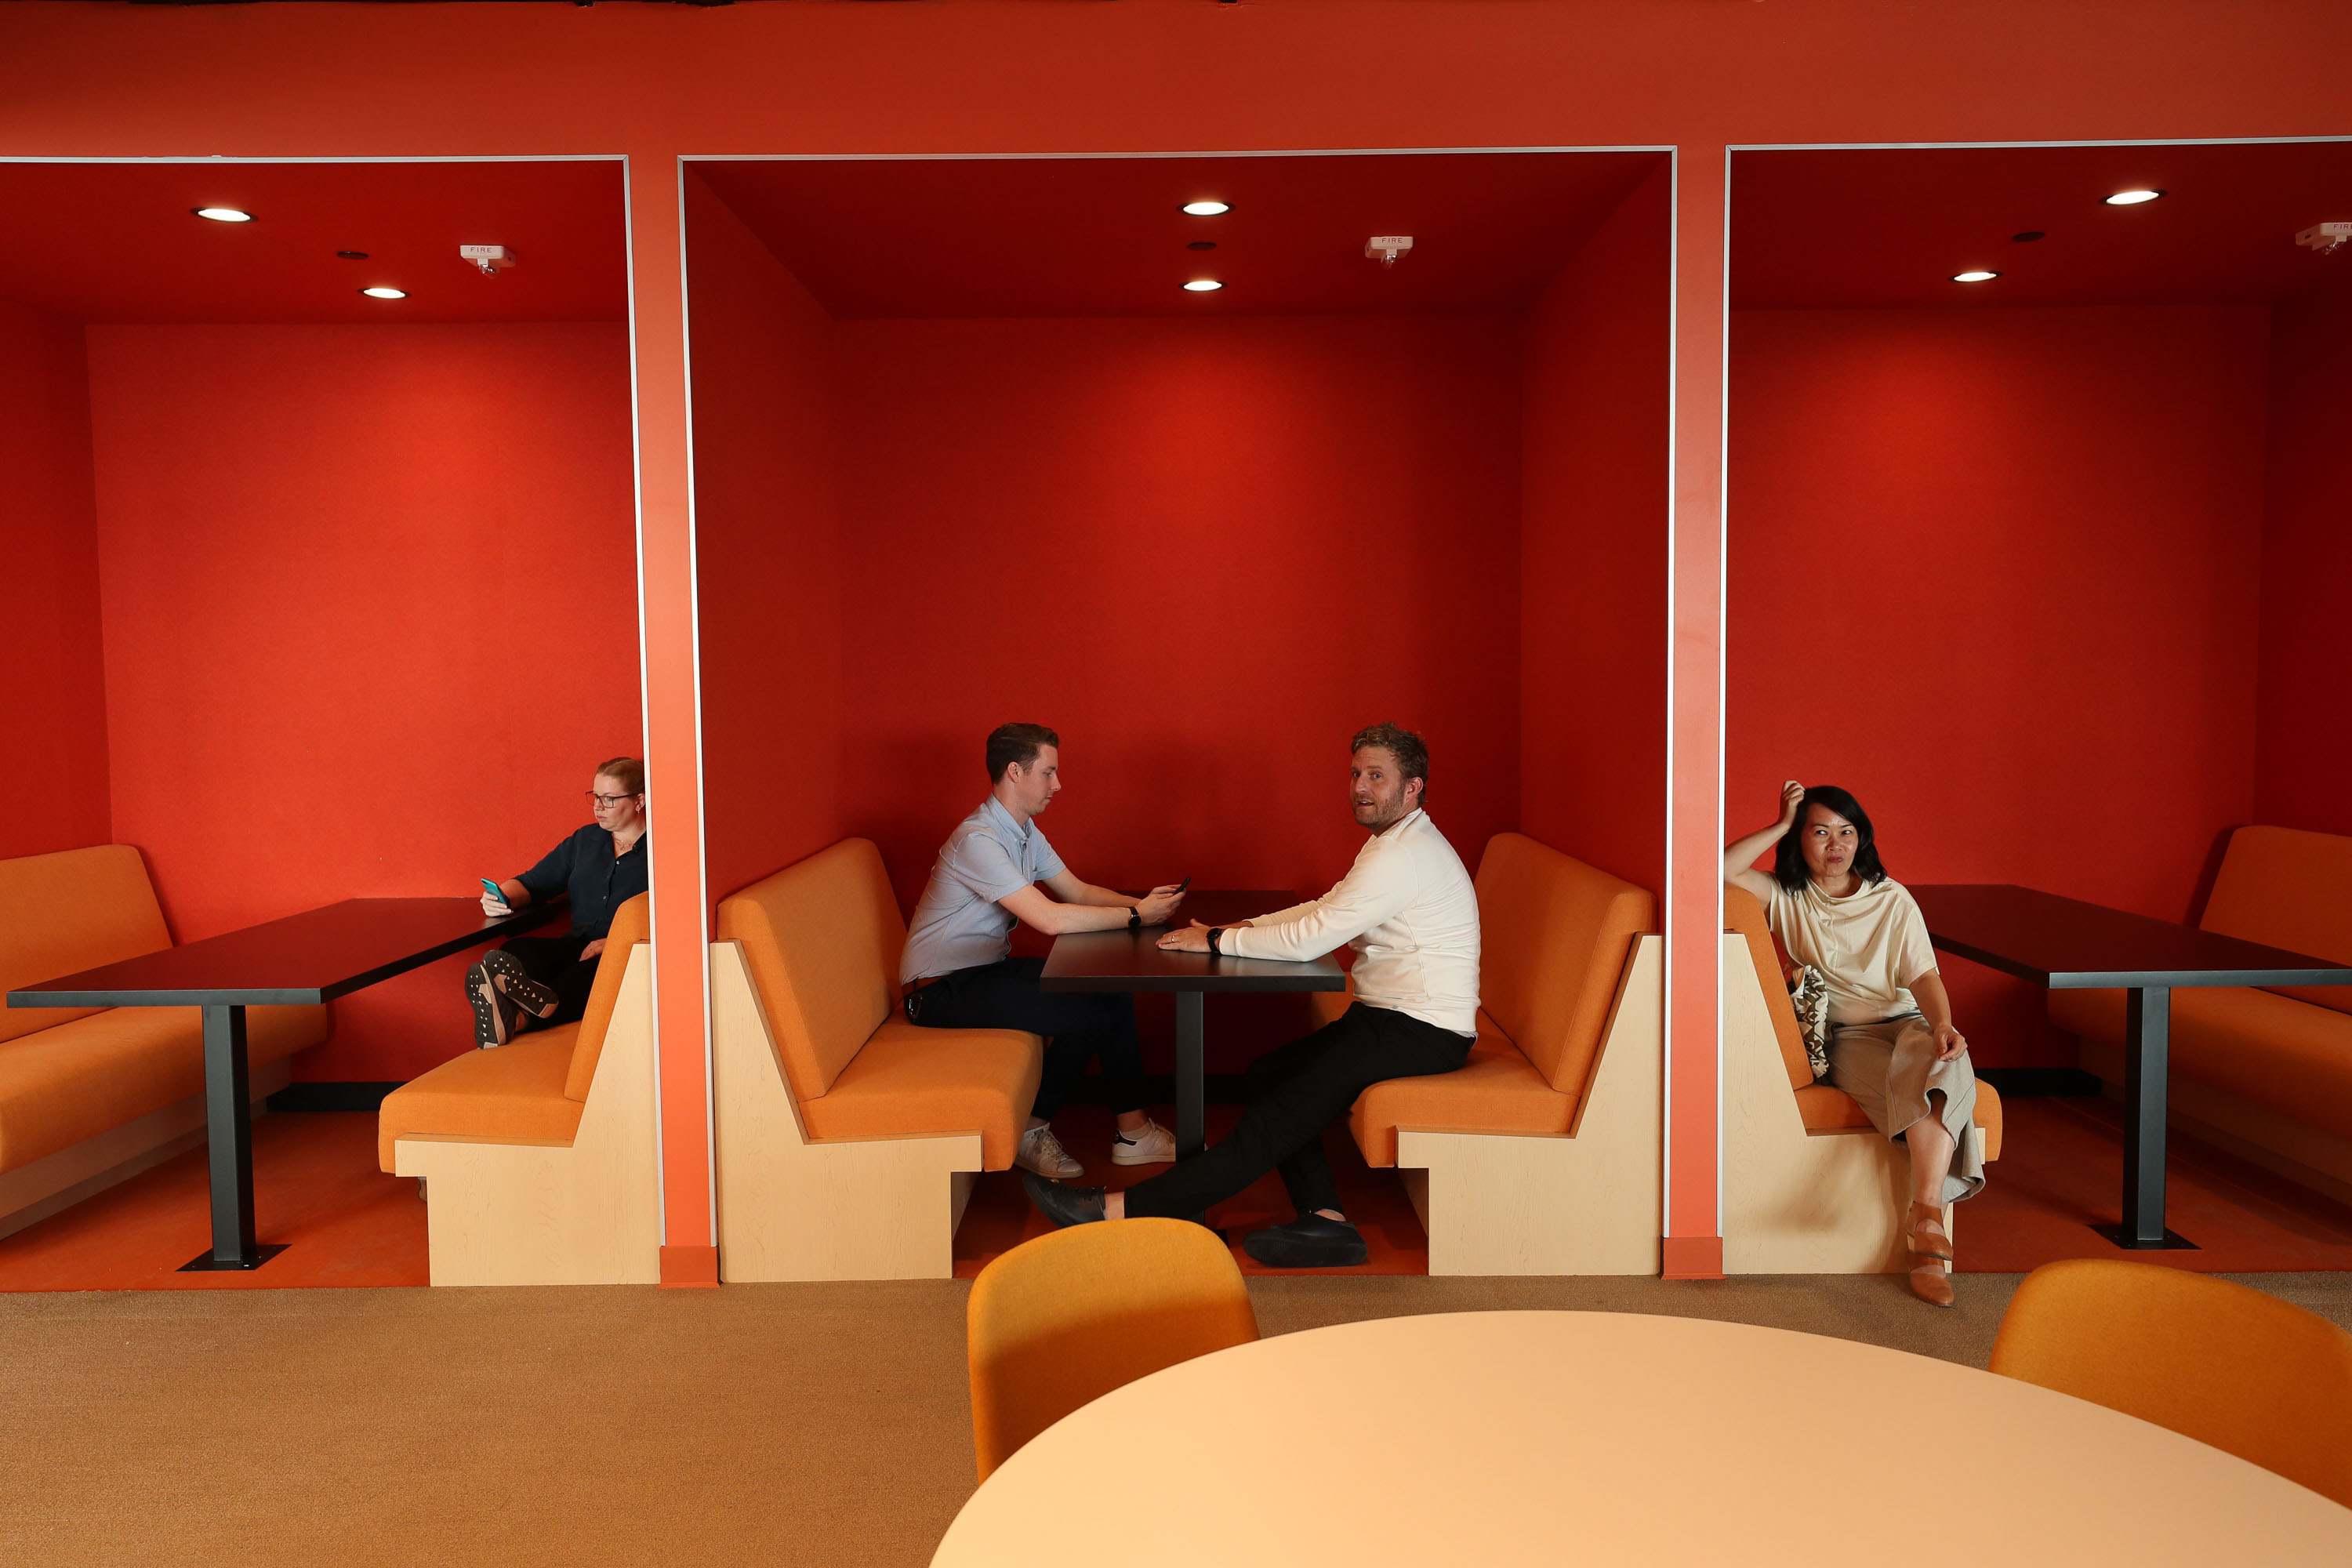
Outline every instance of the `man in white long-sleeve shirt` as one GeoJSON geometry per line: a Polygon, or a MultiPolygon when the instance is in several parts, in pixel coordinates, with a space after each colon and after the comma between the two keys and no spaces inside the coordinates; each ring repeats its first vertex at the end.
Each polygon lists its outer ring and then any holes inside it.
{"type": "Polygon", "coordinates": [[[1248,1187],[1269,1169],[1279,1171],[1297,1213],[1293,1222],[1252,1233],[1244,1245],[1252,1257],[1274,1268],[1343,1267],[1364,1262],[1368,1249],[1344,1211],[1319,1140],[1324,1128],[1345,1116],[1362,1091],[1381,1080],[1457,1070],[1475,1037],[1480,927],[1474,887],[1456,853],[1422,809],[1429,775],[1426,748],[1413,732],[1385,723],[1358,733],[1351,745],[1350,788],[1356,821],[1372,834],[1344,879],[1322,898],[1227,929],[1194,925],[1161,937],[1160,947],[1303,962],[1348,945],[1360,953],[1352,973],[1354,1001],[1339,1021],[1263,1057],[1250,1068],[1251,1101],[1232,1136],[1163,1174],[1118,1193],[1065,1185],[1024,1174],[1034,1202],[1059,1225],[1146,1215],[1193,1217],[1248,1187]]]}

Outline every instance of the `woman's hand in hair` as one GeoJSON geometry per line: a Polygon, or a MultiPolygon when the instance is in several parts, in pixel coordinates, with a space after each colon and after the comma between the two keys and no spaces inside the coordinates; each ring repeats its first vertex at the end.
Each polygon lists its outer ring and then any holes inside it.
{"type": "Polygon", "coordinates": [[[1784,783],[1781,789],[1781,808],[1780,822],[1784,828],[1794,826],[1802,808],[1806,787],[1795,779],[1784,783]]]}

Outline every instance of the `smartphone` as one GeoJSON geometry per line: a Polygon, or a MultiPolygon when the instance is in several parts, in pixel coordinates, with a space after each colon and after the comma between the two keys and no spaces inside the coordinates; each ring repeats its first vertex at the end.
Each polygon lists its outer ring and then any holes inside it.
{"type": "Polygon", "coordinates": [[[501,903],[508,901],[498,883],[487,878],[480,878],[480,882],[488,897],[501,903]]]}
{"type": "Polygon", "coordinates": [[[1176,885],[1175,891],[1178,895],[1181,895],[1188,888],[1192,879],[1188,876],[1176,885]]]}

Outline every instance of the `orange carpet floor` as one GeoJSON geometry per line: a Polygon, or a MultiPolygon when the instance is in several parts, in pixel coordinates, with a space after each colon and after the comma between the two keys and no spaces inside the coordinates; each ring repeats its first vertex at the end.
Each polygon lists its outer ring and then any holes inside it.
{"type": "MultiPolygon", "coordinates": [[[[204,1151],[194,1151],[0,1241],[0,1291],[228,1289],[423,1285],[427,1279],[425,1214],[412,1182],[376,1170],[373,1114],[298,1113],[263,1116],[255,1122],[257,1212],[261,1237],[289,1248],[252,1273],[177,1273],[209,1240],[204,1151]]],[[[2021,1272],[2061,1258],[2123,1256],[2207,1272],[2352,1270],[2352,1211],[2210,1148],[2174,1137],[2168,1199],[2171,1227],[2201,1245],[2198,1251],[2119,1253],[2086,1227],[2117,1218],[2122,1139],[2117,1110],[2100,1100],[2007,1099],[2004,1157],[1991,1165],[1986,1192],[1960,1207],[1956,1226],[1961,1268],[1974,1272],[2021,1272]]],[[[1394,1171],[1368,1170],[1343,1130],[1325,1135],[1345,1203],[1370,1247],[1368,1263],[1340,1274],[1425,1274],[1428,1243],[1394,1171]]],[[[1046,1229],[1012,1172],[982,1176],[955,1241],[955,1274],[970,1278],[994,1256],[1046,1229]]],[[[1087,1169],[1087,1181],[1127,1186],[1167,1167],[1112,1167],[1108,1159],[1112,1119],[1103,1110],[1078,1107],[1057,1120],[1063,1140],[1087,1169]]],[[[1271,1175],[1212,1213],[1244,1273],[1271,1274],[1240,1251],[1246,1231],[1290,1217],[1279,1180],[1271,1175]]],[[[1238,1107],[1210,1106],[1212,1138],[1232,1127],[1238,1107]]]]}
{"type": "Polygon", "coordinates": [[[376,1116],[362,1112],[263,1114],[253,1123],[257,1227],[262,1241],[286,1244],[289,1249],[250,1272],[181,1273],[179,1268],[210,1247],[205,1150],[200,1146],[0,1241],[0,1291],[247,1289],[425,1285],[428,1281],[425,1205],[415,1198],[416,1182],[383,1174],[376,1166],[376,1116]]]}
{"type": "Polygon", "coordinates": [[[2087,1227],[2119,1222],[2122,1168],[2122,1109],[2099,1098],[2005,1098],[2002,1157],[1987,1167],[1987,1187],[1956,1210],[1954,1227],[1958,1268],[1973,1272],[2021,1272],[2060,1258],[2123,1258],[2206,1272],[2352,1270],[2352,1210],[2217,1149],[2173,1134],[2168,1141],[2168,1226],[2199,1246],[2197,1250],[2120,1251],[2087,1227]]]}

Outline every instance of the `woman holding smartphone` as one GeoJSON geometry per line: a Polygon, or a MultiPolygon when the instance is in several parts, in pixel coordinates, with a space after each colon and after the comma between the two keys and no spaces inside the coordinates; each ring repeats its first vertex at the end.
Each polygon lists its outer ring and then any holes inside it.
{"type": "Polygon", "coordinates": [[[562,894],[569,898],[571,926],[564,936],[511,938],[466,971],[466,990],[475,1016],[477,1045],[485,1048],[503,1045],[517,1033],[577,1020],[583,1016],[614,912],[623,902],[647,890],[649,857],[643,763],[636,759],[618,756],[597,766],[586,797],[595,820],[562,840],[530,869],[482,892],[484,912],[498,917],[562,894]]]}
{"type": "Polygon", "coordinates": [[[1829,996],[1829,1082],[1854,1098],[1882,1136],[1906,1143],[1912,1166],[1911,1198],[1904,1226],[1914,1266],[1908,1277],[1913,1293],[1934,1306],[1953,1306],[1952,1245],[1943,1225],[1944,1205],[1975,1194],[1985,1184],[1981,1159],[1969,1135],[1978,1094],[1965,1039],[1956,1028],[1922,913],[1907,890],[1889,878],[1880,859],[1870,818],[1843,788],[1784,784],[1779,821],[1726,847],[1725,879],[1756,895],[1793,961],[1822,972],[1829,996]],[[1753,863],[1768,847],[1775,851],[1771,871],[1755,870],[1753,863]]]}

